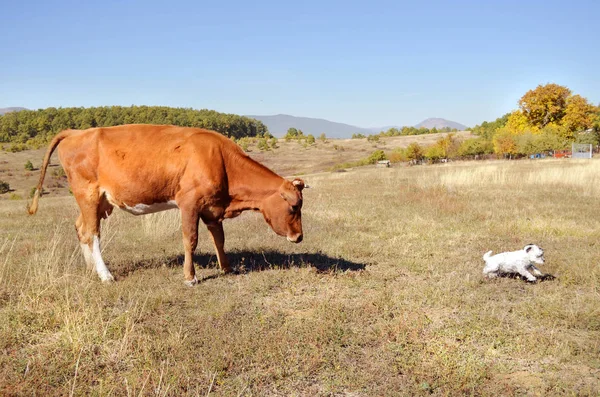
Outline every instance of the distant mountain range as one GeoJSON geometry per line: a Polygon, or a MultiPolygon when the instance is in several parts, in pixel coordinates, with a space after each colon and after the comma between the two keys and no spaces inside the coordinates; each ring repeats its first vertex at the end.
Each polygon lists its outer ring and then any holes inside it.
{"type": "Polygon", "coordinates": [[[3,115],[7,113],[19,111],[24,110],[26,110],[26,108],[20,107],[10,107],[6,108],[0,108],[0,115],[3,115]]]}
{"type": "MultiPolygon", "coordinates": [[[[271,116],[249,115],[246,116],[262,121],[274,136],[280,137],[284,136],[289,128],[294,128],[302,130],[305,135],[310,134],[316,137],[323,133],[332,138],[350,138],[352,134],[359,133],[366,135],[385,131],[391,128],[401,128],[401,126],[389,126],[373,128],[367,128],[329,121],[329,120],[313,118],[291,116],[291,115],[280,114],[271,116]]],[[[458,130],[464,130],[468,127],[459,123],[440,118],[429,118],[414,126],[417,127],[436,128],[440,129],[446,127],[455,128],[458,130]]]]}
{"type": "Polygon", "coordinates": [[[289,128],[295,128],[303,131],[305,135],[311,134],[316,137],[324,133],[329,137],[334,138],[350,138],[354,133],[371,134],[375,131],[370,128],[364,128],[322,119],[302,117],[298,117],[282,114],[278,115],[267,116],[249,115],[247,116],[263,122],[267,127],[270,133],[278,137],[284,136],[289,128]]]}

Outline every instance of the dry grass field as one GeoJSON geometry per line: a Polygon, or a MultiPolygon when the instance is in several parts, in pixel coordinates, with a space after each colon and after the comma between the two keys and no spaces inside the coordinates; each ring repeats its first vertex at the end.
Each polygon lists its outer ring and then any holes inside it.
{"type": "Polygon", "coordinates": [[[600,391],[600,167],[599,161],[549,160],[527,161],[468,162],[429,166],[355,169],[347,172],[303,175],[312,188],[305,190],[304,241],[296,246],[275,235],[258,214],[247,214],[225,223],[226,249],[239,274],[220,276],[207,231],[202,233],[195,259],[201,283],[192,289],[184,285],[181,265],[183,252],[176,210],[137,218],[116,210],[103,227],[103,255],[117,282],[106,285],[85,269],[73,225],[78,210],[72,196],[43,196],[36,216],[27,216],[24,200],[0,200],[0,395],[313,396],[482,395],[598,395],[600,391]],[[531,284],[514,278],[482,279],[483,253],[518,249],[533,241],[546,250],[546,265],[540,268],[557,279],[531,284]]]}

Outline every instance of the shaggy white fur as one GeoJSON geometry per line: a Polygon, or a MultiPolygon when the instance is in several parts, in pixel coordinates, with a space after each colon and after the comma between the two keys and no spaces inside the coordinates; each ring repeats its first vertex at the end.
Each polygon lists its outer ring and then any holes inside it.
{"type": "Polygon", "coordinates": [[[484,276],[491,278],[497,277],[499,274],[508,273],[517,273],[523,276],[530,282],[534,282],[538,279],[534,276],[543,276],[542,272],[536,268],[534,264],[544,264],[545,261],[543,249],[533,243],[525,246],[522,250],[517,251],[500,253],[492,256],[492,250],[483,255],[483,259],[486,263],[483,272],[484,276]]]}

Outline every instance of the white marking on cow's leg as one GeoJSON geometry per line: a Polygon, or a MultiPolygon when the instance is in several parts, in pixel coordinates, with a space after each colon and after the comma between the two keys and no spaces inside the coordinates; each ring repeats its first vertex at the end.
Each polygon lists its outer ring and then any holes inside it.
{"type": "Polygon", "coordinates": [[[105,282],[114,281],[114,278],[106,266],[102,258],[101,253],[99,237],[96,235],[93,236],[92,251],[92,257],[95,264],[96,271],[101,280],[105,282]]]}
{"type": "Polygon", "coordinates": [[[88,270],[92,270],[94,265],[94,260],[92,256],[92,253],[89,246],[87,244],[81,243],[80,244],[86,265],[88,270]]]}
{"type": "Polygon", "coordinates": [[[193,276],[195,277],[191,280],[185,280],[184,282],[187,286],[191,287],[195,286],[198,282],[198,280],[196,276],[193,276]]]}

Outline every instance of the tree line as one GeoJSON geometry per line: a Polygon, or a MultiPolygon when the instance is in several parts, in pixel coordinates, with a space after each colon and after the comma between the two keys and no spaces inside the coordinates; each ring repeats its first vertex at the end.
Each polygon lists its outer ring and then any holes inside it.
{"type": "Polygon", "coordinates": [[[52,107],[38,110],[24,110],[17,112],[13,112],[0,116],[0,142],[37,146],[45,144],[57,133],[66,129],[85,129],[95,127],[104,127],[135,123],[144,124],[163,124],[203,128],[214,130],[232,138],[250,137],[268,135],[268,128],[260,121],[246,117],[233,114],[222,113],[212,110],[196,110],[189,108],[176,108],[160,106],[107,106],[86,108],[80,107],[56,108],[52,107]]]}
{"type": "Polygon", "coordinates": [[[378,134],[372,135],[365,135],[361,133],[356,133],[352,135],[352,139],[361,139],[366,138],[370,140],[376,140],[376,136],[385,137],[404,136],[415,135],[434,134],[444,132],[455,132],[459,131],[455,128],[448,127],[438,128],[434,127],[430,129],[425,127],[404,126],[399,129],[394,127],[388,129],[388,130],[379,132],[378,134]]]}

